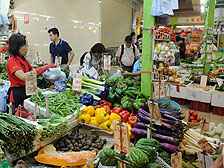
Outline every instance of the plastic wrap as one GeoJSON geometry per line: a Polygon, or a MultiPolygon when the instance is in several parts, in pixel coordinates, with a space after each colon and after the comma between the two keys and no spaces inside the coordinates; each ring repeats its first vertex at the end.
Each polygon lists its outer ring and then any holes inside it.
{"type": "Polygon", "coordinates": [[[46,70],[43,74],[44,77],[50,80],[55,80],[62,79],[66,78],[66,74],[63,72],[62,72],[60,67],[56,68],[50,68],[47,72],[46,70]]]}

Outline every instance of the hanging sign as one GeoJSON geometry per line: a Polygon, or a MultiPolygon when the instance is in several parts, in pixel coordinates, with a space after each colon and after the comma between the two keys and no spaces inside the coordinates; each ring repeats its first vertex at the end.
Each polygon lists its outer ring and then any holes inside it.
{"type": "Polygon", "coordinates": [[[157,103],[154,103],[150,101],[148,101],[148,106],[150,113],[152,121],[153,119],[157,125],[162,125],[162,119],[161,114],[159,110],[159,107],[157,103]]]}
{"type": "Polygon", "coordinates": [[[76,91],[80,92],[82,88],[82,73],[74,73],[73,78],[73,83],[72,88],[75,92],[76,91]]]}
{"type": "Polygon", "coordinates": [[[210,153],[210,154],[215,152],[214,148],[213,148],[206,138],[202,138],[202,139],[198,141],[198,145],[202,148],[201,149],[208,153],[210,153]]]}
{"type": "Polygon", "coordinates": [[[202,21],[200,16],[196,17],[186,17],[178,18],[177,21],[179,23],[197,23],[204,22],[202,21]]]}
{"type": "Polygon", "coordinates": [[[158,98],[160,94],[160,97],[165,97],[165,90],[164,83],[161,82],[159,87],[159,82],[155,82],[153,83],[154,87],[154,91],[155,89],[154,93],[154,97],[158,98]]]}
{"type": "Polygon", "coordinates": [[[0,62],[2,65],[5,61],[5,54],[1,53],[0,56],[0,62]]]}
{"type": "Polygon", "coordinates": [[[115,121],[113,121],[114,133],[114,148],[115,152],[120,153],[122,151],[124,152],[126,156],[130,156],[130,140],[128,126],[125,124],[120,124],[119,122],[115,121]]]}
{"type": "Polygon", "coordinates": [[[104,69],[107,70],[111,70],[111,56],[109,55],[104,55],[104,69]]]}
{"type": "Polygon", "coordinates": [[[200,86],[202,87],[206,87],[207,83],[207,80],[208,76],[204,75],[201,76],[200,86]]]}
{"type": "Polygon", "coordinates": [[[29,14],[24,14],[24,24],[28,24],[29,22],[29,14]]]}
{"type": "Polygon", "coordinates": [[[171,155],[171,162],[172,168],[182,168],[182,153],[180,152],[176,153],[175,153],[171,155]]]}
{"type": "Polygon", "coordinates": [[[37,92],[37,74],[35,70],[33,71],[27,72],[26,75],[25,80],[26,90],[26,94],[27,96],[36,94],[37,92]]]}
{"type": "Polygon", "coordinates": [[[208,154],[202,153],[203,152],[198,152],[198,156],[199,168],[207,168],[211,166],[212,164],[213,166],[213,161],[212,157],[208,154]]]}

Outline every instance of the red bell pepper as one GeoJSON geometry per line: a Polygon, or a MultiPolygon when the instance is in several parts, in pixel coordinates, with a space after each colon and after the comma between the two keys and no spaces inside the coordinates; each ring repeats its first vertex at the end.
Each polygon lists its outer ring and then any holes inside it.
{"type": "Polygon", "coordinates": [[[128,119],[128,122],[133,128],[134,126],[137,121],[137,116],[130,116],[128,119]]]}
{"type": "Polygon", "coordinates": [[[110,107],[108,105],[104,105],[103,108],[107,111],[105,112],[110,112],[110,107]]]}
{"type": "Polygon", "coordinates": [[[122,111],[124,110],[120,107],[114,107],[113,110],[114,113],[118,114],[122,111]]]}
{"type": "Polygon", "coordinates": [[[94,110],[99,109],[97,108],[102,108],[104,106],[100,105],[96,105],[98,106],[94,106],[94,110]]]}
{"type": "Polygon", "coordinates": [[[111,110],[110,109],[109,114],[113,113],[113,110],[111,110]]]}
{"type": "Polygon", "coordinates": [[[111,108],[112,107],[112,103],[108,102],[107,101],[107,105],[111,108]]]}
{"type": "Polygon", "coordinates": [[[105,100],[100,100],[99,104],[100,103],[102,105],[107,105],[107,101],[105,100]]]}
{"type": "Polygon", "coordinates": [[[130,115],[130,113],[126,110],[123,111],[118,114],[122,117],[123,121],[123,122],[127,122],[130,115]]]}

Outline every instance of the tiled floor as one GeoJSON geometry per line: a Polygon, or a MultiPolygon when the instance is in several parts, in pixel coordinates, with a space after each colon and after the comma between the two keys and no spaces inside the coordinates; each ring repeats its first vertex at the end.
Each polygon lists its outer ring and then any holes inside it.
{"type": "MultiPolygon", "coordinates": [[[[211,112],[209,113],[197,111],[197,112],[199,116],[200,117],[205,119],[209,122],[222,123],[224,123],[224,115],[223,117],[221,116],[212,114],[211,112]]],[[[185,105],[187,106],[181,106],[182,110],[182,112],[185,117],[184,121],[187,121],[189,112],[189,106],[185,105]]]]}

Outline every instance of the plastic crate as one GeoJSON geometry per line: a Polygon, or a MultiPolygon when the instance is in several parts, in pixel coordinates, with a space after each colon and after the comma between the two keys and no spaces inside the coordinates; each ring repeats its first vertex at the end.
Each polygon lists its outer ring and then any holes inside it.
{"type": "MultiPolygon", "coordinates": [[[[165,103],[170,102],[170,104],[172,104],[174,108],[180,109],[179,111],[181,112],[181,106],[177,103],[176,102],[169,99],[160,99],[160,102],[163,104],[167,104],[165,103]]],[[[156,99],[155,102],[158,103],[159,101],[159,99],[156,99]]]]}
{"type": "Polygon", "coordinates": [[[196,101],[191,101],[190,104],[190,110],[193,110],[205,112],[209,113],[210,111],[210,104],[208,103],[204,103],[196,101]]]}
{"type": "Polygon", "coordinates": [[[220,107],[213,107],[213,114],[215,115],[224,116],[224,108],[220,107]]]}

